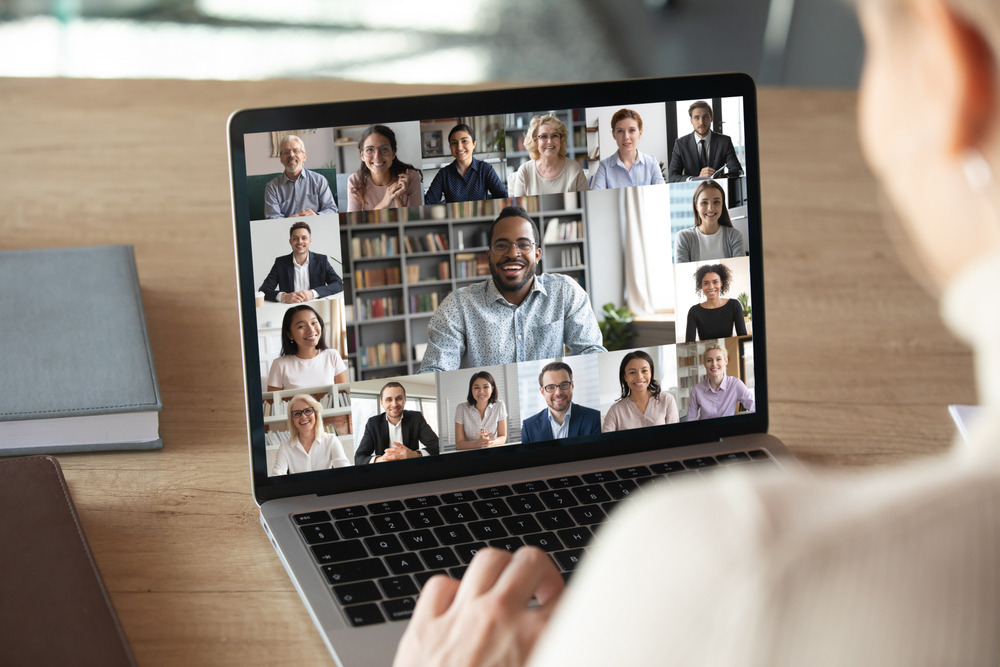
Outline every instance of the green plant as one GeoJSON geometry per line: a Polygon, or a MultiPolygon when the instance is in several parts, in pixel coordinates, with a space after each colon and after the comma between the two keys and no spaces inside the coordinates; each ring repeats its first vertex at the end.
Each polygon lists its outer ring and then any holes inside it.
{"type": "Polygon", "coordinates": [[[600,329],[603,336],[604,346],[610,351],[623,349],[629,340],[636,335],[630,326],[634,321],[635,315],[626,307],[616,309],[613,303],[609,302],[603,306],[604,319],[600,322],[600,329]]]}
{"type": "Polygon", "coordinates": [[[493,151],[504,151],[506,147],[505,144],[505,128],[501,127],[498,131],[496,136],[490,147],[493,151]]]}
{"type": "Polygon", "coordinates": [[[752,317],[751,307],[749,301],[749,296],[746,292],[742,292],[744,293],[739,294],[737,298],[741,305],[742,306],[743,314],[746,320],[751,321],[752,317]]]}

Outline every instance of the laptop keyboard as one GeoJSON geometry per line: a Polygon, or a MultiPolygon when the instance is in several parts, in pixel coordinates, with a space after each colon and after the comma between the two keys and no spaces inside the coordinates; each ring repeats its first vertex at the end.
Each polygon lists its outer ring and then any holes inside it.
{"type": "Polygon", "coordinates": [[[409,619],[420,590],[433,575],[444,574],[460,580],[475,553],[488,546],[512,551],[529,544],[547,552],[567,581],[585,555],[596,531],[617,503],[629,497],[685,479],[725,474],[731,467],[762,467],[775,465],[763,449],[575,475],[424,496],[296,514],[292,517],[349,622],[355,627],[409,619]]]}

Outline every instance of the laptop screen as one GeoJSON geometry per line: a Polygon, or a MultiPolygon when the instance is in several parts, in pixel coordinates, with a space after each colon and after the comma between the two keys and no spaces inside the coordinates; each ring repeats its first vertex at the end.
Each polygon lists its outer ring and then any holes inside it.
{"type": "Polygon", "coordinates": [[[727,76],[585,85],[238,112],[230,122],[236,230],[254,485],[281,496],[317,484],[331,492],[606,453],[677,445],[766,428],[766,396],[762,396],[758,181],[753,86],[745,76],[727,76]]]}

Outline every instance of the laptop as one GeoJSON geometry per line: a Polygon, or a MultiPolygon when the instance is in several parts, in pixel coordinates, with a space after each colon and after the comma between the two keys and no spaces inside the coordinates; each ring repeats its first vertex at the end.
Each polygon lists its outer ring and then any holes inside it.
{"type": "Polygon", "coordinates": [[[474,554],[487,545],[511,550],[529,543],[545,550],[568,581],[596,535],[629,498],[714,477],[797,465],[769,428],[756,89],[746,74],[722,74],[458,93],[242,110],[231,115],[228,130],[251,477],[262,526],[338,665],[389,664],[423,584],[436,573],[460,578],[474,554]]]}

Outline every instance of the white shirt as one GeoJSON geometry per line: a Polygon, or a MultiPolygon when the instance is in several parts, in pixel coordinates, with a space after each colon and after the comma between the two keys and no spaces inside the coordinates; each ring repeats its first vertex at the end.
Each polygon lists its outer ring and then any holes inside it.
{"type": "Polygon", "coordinates": [[[967,286],[991,284],[1000,271],[999,253],[956,278],[943,303],[944,318],[958,336],[977,346],[976,365],[981,401],[988,411],[971,432],[972,447],[957,446],[950,454],[890,470],[816,475],[730,475],[644,495],[601,531],[602,539],[591,549],[531,659],[530,666],[566,665],[604,667],[610,664],[752,667],[918,667],[998,665],[1000,658],[1000,345],[996,344],[1000,313],[982,302],[982,292],[967,286]]]}
{"type": "Polygon", "coordinates": [[[302,359],[294,355],[286,355],[278,357],[272,362],[267,381],[268,386],[275,386],[284,389],[291,389],[334,384],[336,375],[346,371],[347,365],[336,349],[319,350],[317,356],[310,359],[302,359]]]}
{"type": "MultiPolygon", "coordinates": [[[[306,255],[306,259],[301,265],[296,261],[293,254],[292,260],[293,270],[293,287],[296,292],[305,290],[309,290],[312,295],[311,299],[316,299],[318,295],[315,290],[310,290],[309,269],[309,254],[306,255]]],[[[283,292],[279,292],[276,297],[280,301],[283,292]]]]}
{"type": "MultiPolygon", "coordinates": [[[[383,413],[389,428],[389,442],[392,443],[394,442],[403,444],[402,428],[403,415],[401,415],[397,424],[393,424],[388,418],[388,413],[383,413]]],[[[421,457],[429,455],[423,442],[418,441],[418,452],[421,457]]],[[[378,455],[374,454],[370,457],[370,463],[374,463],[378,455]]]]}
{"type": "Polygon", "coordinates": [[[695,231],[697,235],[699,246],[700,257],[705,258],[720,258],[726,256],[727,247],[725,243],[724,235],[721,231],[721,226],[714,234],[708,235],[701,232],[699,228],[695,227],[695,231]]]}
{"type": "Polygon", "coordinates": [[[282,442],[277,451],[275,462],[271,471],[271,476],[297,473],[343,467],[351,465],[342,444],[334,433],[322,433],[314,441],[308,454],[295,436],[282,442]]]}

